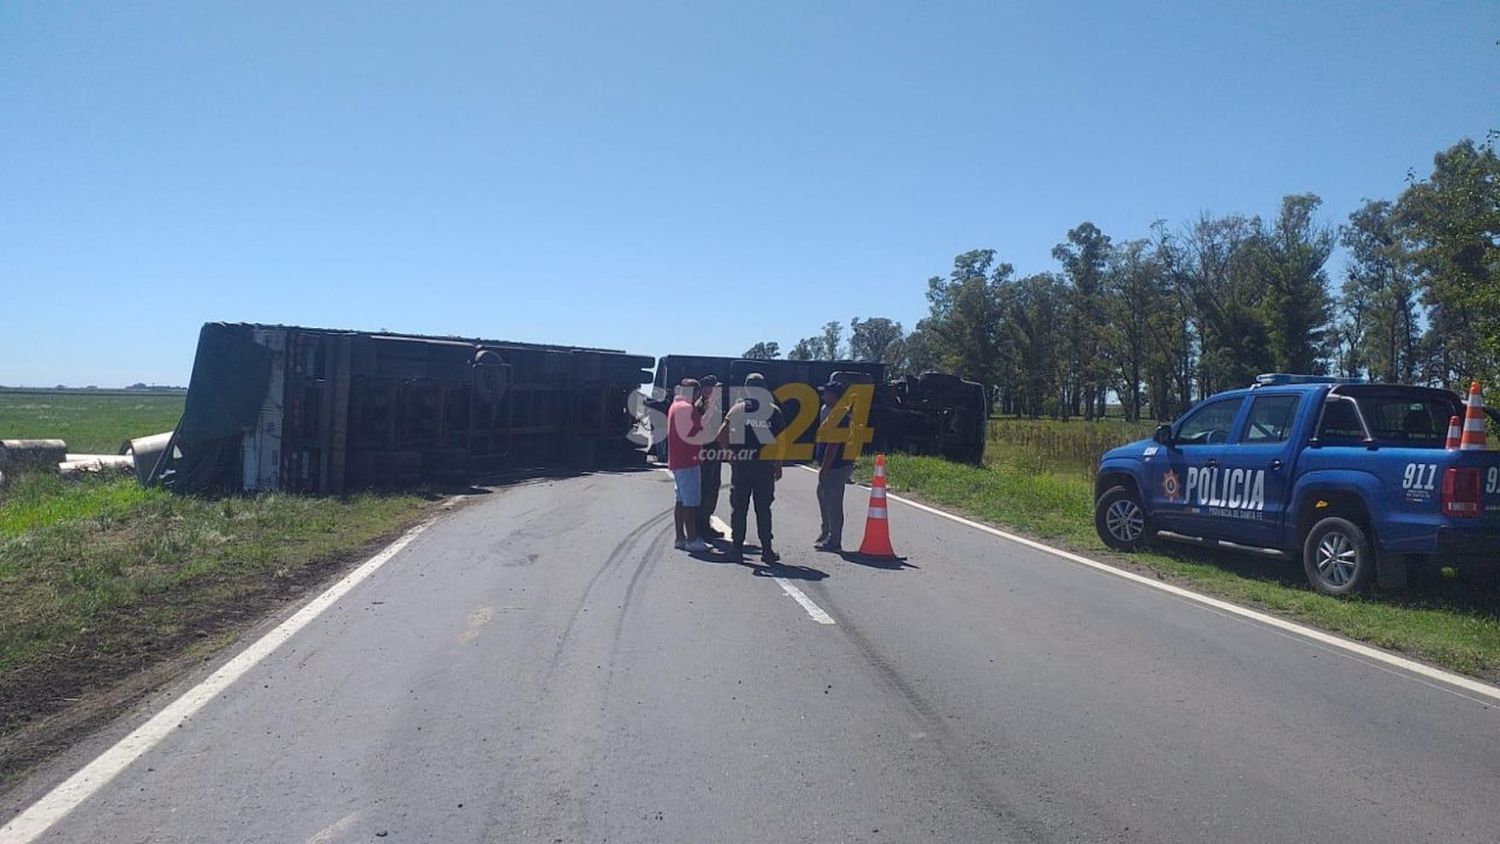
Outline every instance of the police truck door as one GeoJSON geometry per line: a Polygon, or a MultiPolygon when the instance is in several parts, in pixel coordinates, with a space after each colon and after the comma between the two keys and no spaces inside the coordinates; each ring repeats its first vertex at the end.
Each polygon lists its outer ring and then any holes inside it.
{"type": "Polygon", "coordinates": [[[1205,517],[1208,487],[1213,470],[1218,468],[1222,454],[1243,403],[1243,397],[1228,397],[1207,402],[1189,412],[1173,429],[1173,443],[1156,451],[1150,462],[1152,511],[1155,527],[1192,536],[1208,536],[1212,525],[1205,517]]]}
{"type": "Polygon", "coordinates": [[[1293,459],[1292,439],[1301,396],[1293,393],[1254,394],[1242,426],[1232,443],[1224,448],[1210,494],[1209,514],[1223,527],[1223,537],[1242,544],[1264,547],[1276,547],[1280,544],[1282,515],[1286,506],[1293,459]]]}

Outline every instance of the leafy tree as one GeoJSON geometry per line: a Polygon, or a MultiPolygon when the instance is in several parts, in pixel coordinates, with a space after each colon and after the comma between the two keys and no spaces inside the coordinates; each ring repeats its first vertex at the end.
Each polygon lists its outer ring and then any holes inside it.
{"type": "Polygon", "coordinates": [[[1239,332],[1249,326],[1256,335],[1263,335],[1256,320],[1248,313],[1256,297],[1255,286],[1234,270],[1252,235],[1252,221],[1240,215],[1217,217],[1204,213],[1186,230],[1174,262],[1181,291],[1185,297],[1190,317],[1192,342],[1196,347],[1196,374],[1197,398],[1205,397],[1230,385],[1242,385],[1257,367],[1242,360],[1247,339],[1239,332]]]}
{"type": "Polygon", "coordinates": [[[817,357],[824,360],[840,360],[841,347],[842,325],[837,321],[828,321],[824,326],[821,334],[817,357]]]}
{"type": "Polygon", "coordinates": [[[1148,403],[1155,418],[1164,421],[1174,418],[1191,404],[1194,362],[1191,298],[1183,270],[1183,253],[1165,222],[1158,220],[1152,225],[1151,262],[1158,277],[1157,298],[1146,322],[1149,338],[1146,370],[1148,403]]]}
{"type": "Polygon", "coordinates": [[[1007,310],[1001,331],[1001,344],[1012,350],[1009,371],[1003,378],[996,398],[1002,412],[1036,418],[1045,413],[1057,413],[1063,407],[1062,378],[1067,359],[1063,329],[1067,322],[1065,307],[1066,283],[1052,273],[1042,273],[1025,277],[1012,284],[1006,300],[1007,310]]]}
{"type": "Polygon", "coordinates": [[[1421,343],[1429,358],[1424,367],[1429,379],[1461,386],[1461,380],[1477,376],[1492,384],[1500,377],[1500,161],[1494,149],[1496,135],[1493,131],[1482,145],[1467,139],[1436,155],[1432,175],[1420,182],[1409,176],[1409,185],[1398,200],[1395,215],[1412,257],[1426,304],[1430,307],[1428,330],[1421,343]]]}
{"type": "Polygon", "coordinates": [[[1139,421],[1145,400],[1144,388],[1153,365],[1157,360],[1156,345],[1160,330],[1157,324],[1161,312],[1171,305],[1165,285],[1165,275],[1150,241],[1142,239],[1126,242],[1111,250],[1105,280],[1104,310],[1110,331],[1102,335],[1113,345],[1113,356],[1121,370],[1119,395],[1127,420],[1139,421]]]}
{"type": "Polygon", "coordinates": [[[1370,200],[1350,215],[1348,223],[1341,229],[1340,241],[1350,254],[1338,304],[1338,318],[1333,337],[1339,348],[1334,356],[1341,372],[1350,377],[1368,373],[1373,379],[1393,383],[1409,383],[1414,379],[1419,336],[1416,285],[1410,271],[1411,259],[1397,230],[1392,202],[1370,200]]]}
{"type": "Polygon", "coordinates": [[[1064,274],[1071,286],[1068,332],[1071,348],[1069,367],[1071,386],[1071,408],[1074,414],[1081,412],[1087,418],[1102,415],[1109,373],[1107,365],[1100,353],[1105,341],[1106,327],[1103,283],[1105,270],[1111,247],[1111,240],[1092,223],[1086,221],[1067,233],[1067,240],[1053,248],[1051,255],[1062,264],[1064,274]]]}
{"type": "Polygon", "coordinates": [[[928,282],[929,316],[917,326],[931,338],[940,367],[988,386],[1000,383],[1001,373],[999,348],[1003,310],[1001,291],[1014,271],[1010,264],[994,264],[994,250],[974,250],[957,256],[948,278],[932,277],[928,282]]]}
{"type": "Polygon", "coordinates": [[[891,375],[904,373],[915,375],[938,369],[940,365],[940,357],[934,334],[927,319],[918,321],[916,328],[901,341],[901,356],[899,360],[892,362],[891,375]]]}
{"type": "Polygon", "coordinates": [[[1369,319],[1373,311],[1371,290],[1363,283],[1364,279],[1357,279],[1351,267],[1349,278],[1345,281],[1336,306],[1335,319],[1329,329],[1327,341],[1335,374],[1344,377],[1354,378],[1362,376],[1368,367],[1364,356],[1368,347],[1369,319]]]}
{"type": "Polygon", "coordinates": [[[1268,227],[1257,219],[1246,266],[1260,292],[1258,312],[1266,330],[1272,364],[1275,370],[1299,373],[1323,373],[1327,357],[1326,339],[1333,306],[1324,269],[1334,245],[1334,230],[1315,221],[1314,216],[1322,201],[1314,193],[1284,196],[1278,218],[1268,227]]]}
{"type": "Polygon", "coordinates": [[[780,354],[779,345],[776,341],[762,341],[755,344],[745,351],[741,357],[747,359],[759,359],[766,360],[778,358],[780,354]]]}
{"type": "Polygon", "coordinates": [[[872,317],[865,320],[855,317],[850,320],[849,354],[852,359],[863,361],[875,361],[894,364],[901,353],[901,342],[904,336],[901,324],[884,317],[872,317]]]}
{"type": "Polygon", "coordinates": [[[799,340],[787,355],[787,360],[808,361],[816,359],[821,348],[822,342],[821,336],[799,340]]]}

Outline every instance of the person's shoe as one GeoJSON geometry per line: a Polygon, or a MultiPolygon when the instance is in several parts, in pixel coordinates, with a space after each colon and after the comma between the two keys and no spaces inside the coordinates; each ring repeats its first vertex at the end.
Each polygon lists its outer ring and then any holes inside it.
{"type": "Polygon", "coordinates": [[[842,551],[841,545],[825,542],[818,550],[825,552],[837,553],[842,551]]]}
{"type": "Polygon", "coordinates": [[[687,544],[686,540],[682,539],[677,539],[674,544],[674,548],[677,550],[683,550],[687,548],[687,544]]]}
{"type": "Polygon", "coordinates": [[[700,535],[712,539],[720,539],[724,538],[725,534],[711,525],[705,525],[700,528],[700,535]]]}
{"type": "Polygon", "coordinates": [[[822,550],[822,547],[826,544],[827,540],[826,535],[821,535],[813,542],[813,547],[818,550],[822,550]]]}
{"type": "Polygon", "coordinates": [[[700,538],[696,538],[685,545],[686,550],[695,553],[701,553],[710,550],[710,546],[700,538]]]}
{"type": "Polygon", "coordinates": [[[764,564],[771,565],[780,561],[780,556],[775,551],[768,547],[762,549],[761,554],[761,559],[764,564]]]}
{"type": "Polygon", "coordinates": [[[742,562],[744,559],[744,549],[742,544],[734,544],[729,553],[729,559],[735,562],[742,562]]]}

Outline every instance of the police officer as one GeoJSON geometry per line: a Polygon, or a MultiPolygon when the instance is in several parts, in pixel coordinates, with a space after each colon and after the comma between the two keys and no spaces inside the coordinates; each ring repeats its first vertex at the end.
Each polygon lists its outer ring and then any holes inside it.
{"type": "Polygon", "coordinates": [[[746,395],[732,406],[726,414],[717,438],[720,444],[731,448],[731,534],[734,556],[742,560],[750,504],[753,498],[762,561],[768,565],[778,562],[780,557],[774,552],[771,509],[775,483],[782,475],[781,461],[768,449],[785,428],[784,416],[771,397],[762,373],[750,373],[745,379],[746,395]]]}
{"type": "MultiPolygon", "coordinates": [[[[701,497],[698,512],[698,535],[706,539],[719,539],[724,535],[711,525],[711,517],[715,512],[721,486],[721,463],[718,452],[721,446],[715,439],[704,446],[700,467],[701,479],[701,497]]],[[[720,386],[715,374],[706,374],[699,381],[703,404],[700,408],[706,420],[714,417],[716,409],[720,408],[720,386]]]]}
{"type": "MultiPolygon", "coordinates": [[[[814,448],[814,462],[818,468],[817,496],[820,509],[821,531],[813,546],[820,551],[841,552],[844,521],[844,493],[853,471],[853,462],[847,459],[843,442],[817,442],[814,448]]],[[[821,388],[823,403],[819,413],[820,426],[826,422],[833,408],[846,391],[846,385],[833,379],[821,388]]],[[[837,424],[841,427],[848,427],[847,413],[837,424]]]]}

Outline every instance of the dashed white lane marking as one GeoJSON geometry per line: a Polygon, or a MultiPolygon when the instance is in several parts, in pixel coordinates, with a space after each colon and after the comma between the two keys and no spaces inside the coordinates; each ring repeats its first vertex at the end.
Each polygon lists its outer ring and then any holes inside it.
{"type": "Polygon", "coordinates": [[[0,828],[0,844],[25,844],[37,838],[177,728],[228,687],[400,552],[438,518],[432,517],[412,528],[222,666],[202,682],[186,692],[150,719],[0,828]]]}
{"type": "MultiPolygon", "coordinates": [[[[807,612],[810,617],[819,624],[834,625],[836,621],[787,578],[773,576],[772,579],[807,612]]],[[[716,529],[728,534],[731,528],[716,516],[710,516],[710,522],[716,529]]]]}
{"type": "MultiPolygon", "coordinates": [[[[1444,684],[1446,691],[1462,690],[1483,699],[1478,702],[1490,705],[1500,701],[1500,688],[1299,624],[1188,590],[1020,536],[887,492],[887,498],[943,518],[1081,565],[1236,616],[1264,624],[1277,630],[1347,654],[1352,654],[1410,675],[1444,684]]],[[[816,469],[803,465],[806,470],[816,473],[816,469]]]]}
{"type": "Polygon", "coordinates": [[[795,585],[785,578],[779,577],[772,577],[797,603],[799,603],[812,619],[819,624],[832,625],[836,624],[835,620],[823,610],[795,585]]]}
{"type": "MultiPolygon", "coordinates": [[[[772,579],[791,597],[802,607],[815,622],[826,625],[834,625],[837,621],[813,601],[799,588],[787,578],[773,576],[772,579]]],[[[715,515],[710,517],[710,524],[726,535],[730,534],[730,527],[722,519],[715,515]]],[[[671,477],[671,470],[660,467],[661,471],[671,477]]]]}

